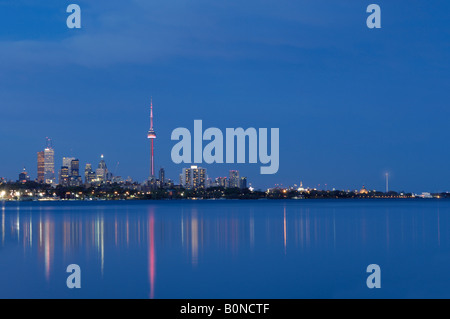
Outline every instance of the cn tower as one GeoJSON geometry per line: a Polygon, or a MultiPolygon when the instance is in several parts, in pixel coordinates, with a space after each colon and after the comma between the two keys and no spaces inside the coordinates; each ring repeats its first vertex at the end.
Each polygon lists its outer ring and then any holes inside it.
{"type": "Polygon", "coordinates": [[[152,140],[151,141],[151,151],[150,170],[150,175],[149,179],[151,180],[154,179],[154,140],[156,137],[155,130],[154,132],[153,125],[153,118],[152,101],[152,97],[151,100],[150,119],[150,128],[148,132],[148,139],[152,140]]]}

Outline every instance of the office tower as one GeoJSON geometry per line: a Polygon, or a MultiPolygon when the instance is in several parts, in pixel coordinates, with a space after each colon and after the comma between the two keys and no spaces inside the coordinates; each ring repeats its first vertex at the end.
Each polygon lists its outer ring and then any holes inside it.
{"type": "Polygon", "coordinates": [[[43,183],[44,181],[44,174],[45,166],[44,161],[45,163],[45,158],[44,151],[42,151],[37,153],[37,182],[39,183],[43,183]]]}
{"type": "Polygon", "coordinates": [[[70,171],[70,175],[74,177],[78,177],[80,176],[79,171],[79,160],[77,159],[73,159],[71,162],[70,171]]]}
{"type": "Polygon", "coordinates": [[[103,158],[105,157],[102,154],[101,156],[101,160],[98,165],[98,167],[96,170],[96,177],[98,182],[103,182],[107,180],[108,170],[105,162],[103,158]]]}
{"type": "Polygon", "coordinates": [[[165,179],[165,170],[164,168],[160,168],[159,174],[159,178],[161,185],[164,185],[165,179]]]}
{"type": "Polygon", "coordinates": [[[55,183],[55,174],[54,155],[54,151],[52,145],[51,139],[50,138],[46,138],[47,142],[47,146],[44,150],[44,182],[47,184],[54,185],[55,183]]]}
{"type": "Polygon", "coordinates": [[[92,165],[88,163],[85,167],[85,183],[88,185],[92,184],[96,179],[96,174],[92,169],[92,165]]]}
{"type": "Polygon", "coordinates": [[[92,164],[88,163],[85,165],[85,177],[87,180],[88,173],[92,171],[92,164]]]}
{"type": "Polygon", "coordinates": [[[59,173],[59,184],[63,186],[68,186],[69,184],[70,171],[69,167],[65,166],[62,166],[59,173]]]}
{"type": "Polygon", "coordinates": [[[44,180],[46,184],[54,184],[55,182],[54,158],[54,150],[47,147],[44,151],[44,180]]]}
{"type": "Polygon", "coordinates": [[[28,173],[26,172],[26,168],[24,167],[22,172],[19,175],[19,182],[24,183],[28,182],[30,179],[28,173]]]}
{"type": "Polygon", "coordinates": [[[85,184],[92,184],[90,183],[94,182],[96,174],[95,173],[92,169],[92,164],[88,163],[85,166],[85,184]]]}
{"type": "Polygon", "coordinates": [[[232,188],[238,188],[240,187],[240,183],[239,172],[238,170],[230,170],[229,173],[229,187],[232,188]]]}
{"type": "Polygon", "coordinates": [[[96,176],[95,172],[92,171],[88,173],[86,183],[89,184],[93,184],[91,183],[95,182],[96,178],[96,176]]]}
{"type": "Polygon", "coordinates": [[[72,174],[71,168],[72,164],[71,164],[74,159],[75,161],[75,158],[73,157],[63,157],[62,164],[62,166],[70,168],[69,169],[69,176],[73,175],[72,174]]]}
{"type": "Polygon", "coordinates": [[[156,138],[156,134],[153,128],[153,118],[152,103],[152,99],[151,97],[151,101],[150,120],[150,128],[148,132],[148,139],[150,139],[151,143],[151,149],[150,168],[150,175],[149,179],[154,179],[154,139],[156,138]]]}
{"type": "Polygon", "coordinates": [[[69,175],[70,173],[69,181],[69,185],[72,186],[81,186],[82,184],[82,179],[79,173],[79,160],[77,159],[73,159],[71,162],[70,170],[69,175]]]}
{"type": "Polygon", "coordinates": [[[247,187],[247,177],[241,177],[240,182],[240,188],[242,189],[246,189],[247,187]]]}
{"type": "Polygon", "coordinates": [[[182,176],[182,184],[185,188],[194,189],[201,188],[205,188],[206,186],[206,180],[207,178],[206,173],[206,169],[204,168],[199,167],[195,166],[191,166],[190,168],[185,168],[183,173],[182,176]]]}

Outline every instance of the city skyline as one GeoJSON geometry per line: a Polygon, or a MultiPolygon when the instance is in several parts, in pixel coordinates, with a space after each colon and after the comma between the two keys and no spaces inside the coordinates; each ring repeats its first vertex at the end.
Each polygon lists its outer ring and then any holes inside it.
{"type": "MultiPolygon", "coordinates": [[[[84,183],[80,171],[80,160],[75,157],[63,156],[58,174],[58,178],[56,180],[55,155],[52,139],[48,137],[45,138],[45,150],[37,152],[37,173],[36,182],[54,186],[59,185],[66,186],[99,185],[104,182],[114,183],[133,182],[137,182],[143,185],[147,184],[152,187],[164,187],[165,170],[163,166],[160,166],[159,173],[159,179],[156,179],[154,161],[154,139],[156,139],[156,134],[153,127],[153,97],[150,97],[150,128],[147,134],[148,139],[150,139],[150,176],[142,181],[134,180],[129,175],[125,178],[116,174],[120,162],[119,161],[113,173],[108,169],[102,153],[98,167],[95,171],[92,168],[92,162],[86,162],[84,174],[84,183]]],[[[190,189],[214,187],[247,188],[247,177],[239,177],[239,170],[233,169],[229,169],[229,177],[215,177],[213,182],[211,177],[206,174],[207,169],[193,165],[180,164],[179,166],[188,166],[182,168],[182,173],[178,176],[180,177],[179,184],[176,183],[176,179],[167,179],[174,185],[178,185],[190,189]]],[[[303,180],[298,184],[296,183],[288,185],[281,183],[276,183],[271,186],[266,186],[265,189],[280,188],[290,189],[294,188],[303,189],[303,180]]],[[[332,185],[320,184],[311,185],[305,189],[330,190],[340,190],[332,185]]],[[[18,183],[32,180],[25,165],[19,175],[18,183]]],[[[389,172],[384,173],[385,181],[385,193],[389,192],[389,172]]],[[[361,191],[366,192],[366,183],[363,183],[361,191]]],[[[350,191],[351,187],[345,187],[340,189],[350,191]]],[[[371,191],[379,191],[373,187],[371,191]]],[[[265,187],[255,187],[260,190],[265,187]]],[[[402,192],[408,192],[403,187],[402,192]]],[[[448,192],[446,189],[440,192],[448,192]]],[[[351,189],[358,191],[358,188],[351,189]]],[[[428,192],[421,192],[425,194],[428,192]]]]}
{"type": "MultiPolygon", "coordinates": [[[[161,176],[164,183],[165,169],[162,165],[159,170],[159,179],[154,175],[153,141],[156,137],[153,127],[153,108],[151,97],[150,108],[150,129],[148,135],[151,141],[150,154],[150,177],[143,180],[135,180],[129,176],[116,175],[119,164],[118,161],[114,174],[108,170],[104,158],[104,154],[100,154],[100,161],[96,170],[92,170],[92,161],[85,162],[84,183],[80,172],[80,160],[76,157],[63,156],[61,162],[61,166],[55,166],[55,152],[52,139],[48,137],[45,138],[45,150],[37,152],[37,162],[36,179],[32,179],[28,169],[24,166],[17,180],[13,178],[9,181],[27,181],[34,180],[39,183],[48,184],[54,186],[58,185],[69,186],[77,186],[86,185],[90,183],[117,182],[131,181],[144,185],[153,181],[161,181],[161,176]],[[71,173],[73,172],[72,162],[76,162],[76,174],[71,173]],[[55,167],[60,167],[57,179],[55,167]],[[76,179],[73,184],[69,181],[71,177],[76,179]],[[67,178],[67,185],[65,180],[61,181],[62,178],[67,178]]],[[[248,186],[253,186],[247,184],[247,177],[242,177],[243,182],[239,176],[239,170],[233,169],[228,170],[229,174],[229,178],[218,176],[214,177],[214,181],[206,172],[206,168],[199,167],[195,165],[180,164],[179,166],[184,166],[180,175],[180,182],[176,183],[177,178],[169,178],[175,185],[179,185],[187,188],[197,188],[197,182],[192,183],[194,179],[199,179],[195,175],[202,175],[200,185],[204,188],[218,186],[241,188],[241,182],[248,186]]],[[[358,187],[353,188],[349,187],[337,188],[327,184],[314,184],[307,187],[303,188],[303,182],[301,179],[299,183],[287,184],[279,183],[266,187],[259,187],[256,185],[251,189],[291,188],[305,189],[330,190],[339,190],[358,191],[358,187]]],[[[383,174],[385,186],[385,193],[389,192],[389,179],[390,173],[387,172],[383,174]]],[[[401,192],[421,193],[427,193],[425,189],[415,192],[402,188],[401,192]]],[[[433,193],[449,193],[448,189],[433,193]]],[[[361,190],[365,190],[367,184],[363,182],[361,190]]],[[[379,191],[382,189],[368,188],[373,191],[379,191]]],[[[399,188],[393,191],[400,191],[399,188]]],[[[0,175],[0,179],[5,177],[0,175]]]]}
{"type": "MultiPolygon", "coordinates": [[[[142,181],[133,180],[129,175],[125,180],[122,176],[115,175],[119,162],[117,164],[114,174],[108,170],[103,153],[100,158],[97,170],[93,171],[92,166],[92,162],[86,162],[84,174],[84,183],[80,171],[80,159],[73,157],[62,157],[62,165],[59,170],[58,179],[41,178],[39,174],[40,167],[42,167],[42,172],[43,176],[54,176],[54,151],[50,137],[46,137],[46,148],[42,151],[38,152],[37,166],[38,174],[34,181],[43,184],[48,184],[52,186],[99,186],[103,183],[136,183],[145,186],[164,188],[170,188],[174,186],[180,186],[187,189],[194,189],[214,187],[235,188],[244,189],[248,187],[252,190],[265,190],[257,185],[248,184],[247,177],[240,176],[239,170],[231,169],[228,177],[219,176],[212,178],[207,173],[207,169],[194,165],[182,168],[179,183],[176,183],[176,179],[165,178],[165,171],[164,167],[160,167],[159,172],[159,178],[154,177],[145,179],[142,181]],[[51,150],[50,156],[44,152],[51,150]],[[168,186],[163,182],[169,181],[168,186]],[[53,171],[47,167],[53,168],[53,171]],[[50,171],[45,174],[44,171],[50,171]]],[[[294,189],[300,192],[309,190],[332,191],[340,191],[355,192],[361,194],[368,194],[368,192],[381,192],[374,188],[367,188],[364,183],[361,189],[355,188],[344,188],[340,189],[324,184],[310,185],[303,188],[303,180],[299,184],[295,183],[290,185],[280,183],[264,188],[268,190],[273,189],[294,189]]],[[[8,181],[25,183],[32,180],[25,166],[18,175],[18,180],[11,179],[8,181]]],[[[394,192],[409,193],[425,197],[430,196],[431,192],[414,192],[403,189],[401,190],[391,190],[394,192]]],[[[385,173],[385,193],[390,192],[389,186],[389,173],[385,173]]],[[[151,156],[150,165],[152,172],[153,164],[153,160],[151,156]]],[[[432,192],[433,193],[450,193],[445,190],[440,192],[432,192]]],[[[4,182],[8,182],[7,178],[4,182]]]]}
{"type": "MultiPolygon", "coordinates": [[[[153,97],[150,97],[150,127],[147,136],[150,141],[150,172],[149,177],[143,180],[135,180],[129,176],[117,175],[118,161],[114,173],[108,170],[102,153],[98,167],[95,171],[92,168],[92,162],[85,162],[84,183],[80,172],[80,160],[76,157],[62,156],[61,166],[55,166],[55,152],[52,139],[48,137],[45,138],[45,150],[37,152],[37,160],[36,181],[54,186],[58,185],[67,186],[78,186],[106,182],[116,182],[131,181],[150,185],[161,180],[163,186],[165,173],[164,165],[161,165],[159,171],[159,179],[156,179],[154,161],[154,139],[156,139],[156,134],[153,127],[153,97]],[[55,167],[61,167],[57,171],[55,167]],[[72,174],[75,169],[76,173],[72,174]]],[[[177,166],[183,166],[178,185],[183,187],[196,189],[200,185],[201,189],[213,186],[220,186],[241,188],[241,179],[239,176],[239,170],[233,169],[229,169],[229,177],[215,177],[213,183],[211,177],[206,174],[207,169],[194,165],[180,164],[177,166]]],[[[299,189],[304,188],[302,179],[299,184],[295,183],[289,185],[278,182],[273,185],[264,187],[259,187],[255,184],[255,189],[288,188],[297,187],[300,185],[299,189]]],[[[351,190],[351,187],[338,188],[326,183],[320,184],[310,185],[308,189],[329,190],[351,190]]],[[[29,170],[24,166],[17,181],[26,180],[31,180],[29,170]]],[[[383,173],[385,184],[385,192],[388,193],[389,189],[389,172],[383,173]]],[[[243,183],[247,186],[247,177],[243,177],[243,183]]],[[[177,185],[176,178],[167,180],[173,181],[174,185],[177,185]]],[[[362,190],[366,190],[365,185],[371,185],[363,182],[362,190]]],[[[409,190],[401,187],[401,191],[408,192],[409,190]]],[[[375,187],[370,190],[379,191],[375,187]]],[[[442,190],[438,192],[448,192],[448,190],[442,190]]],[[[357,190],[360,188],[356,187],[352,190],[357,190]]],[[[212,166],[205,163],[203,164],[207,166],[212,166]]],[[[0,178],[4,178],[1,174],[0,178]]],[[[8,179],[13,181],[16,179],[8,179]]]]}

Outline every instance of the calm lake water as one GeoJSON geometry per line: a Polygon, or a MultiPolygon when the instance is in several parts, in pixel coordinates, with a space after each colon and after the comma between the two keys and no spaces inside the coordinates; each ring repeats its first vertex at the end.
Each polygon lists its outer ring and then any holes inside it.
{"type": "Polygon", "coordinates": [[[1,213],[0,244],[0,298],[420,298],[450,298],[450,200],[302,200],[280,201],[260,200],[256,201],[160,201],[84,202],[0,202],[1,213]],[[381,268],[381,289],[368,289],[366,284],[368,264],[378,264],[381,268]],[[81,268],[81,289],[68,289],[66,267],[70,264],[78,264],[81,268]]]}

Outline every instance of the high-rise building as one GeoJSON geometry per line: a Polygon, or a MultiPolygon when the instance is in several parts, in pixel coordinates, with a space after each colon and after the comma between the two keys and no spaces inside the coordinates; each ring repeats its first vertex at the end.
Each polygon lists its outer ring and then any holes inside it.
{"type": "Polygon", "coordinates": [[[37,182],[39,183],[43,183],[44,181],[45,162],[45,158],[44,151],[41,151],[37,153],[37,182]]]}
{"type": "Polygon", "coordinates": [[[78,177],[80,176],[79,171],[79,165],[80,163],[78,159],[73,159],[71,162],[70,171],[70,175],[74,177],[78,177]]]}
{"type": "Polygon", "coordinates": [[[77,159],[75,159],[71,161],[70,173],[69,184],[71,186],[81,186],[82,184],[82,179],[79,173],[79,160],[77,159]]]}
{"type": "Polygon", "coordinates": [[[65,186],[82,186],[82,179],[79,173],[79,160],[73,157],[63,157],[63,164],[60,170],[59,175],[59,184],[65,186]]]}
{"type": "Polygon", "coordinates": [[[69,169],[69,176],[72,175],[71,166],[72,161],[76,159],[73,157],[63,157],[62,164],[62,166],[70,168],[69,169]]]}
{"type": "Polygon", "coordinates": [[[105,157],[102,154],[101,156],[101,160],[98,165],[98,167],[96,170],[96,178],[98,182],[103,182],[107,181],[108,170],[105,162],[103,158],[105,157]]]}
{"type": "Polygon", "coordinates": [[[94,182],[96,178],[96,174],[95,173],[92,169],[92,164],[88,163],[87,163],[85,167],[85,184],[89,185],[94,182]]]}
{"type": "Polygon", "coordinates": [[[156,134],[153,128],[153,120],[152,101],[152,97],[151,100],[150,119],[150,128],[148,132],[148,140],[149,138],[151,142],[151,146],[150,169],[150,173],[149,180],[154,179],[155,176],[154,171],[154,139],[156,138],[156,134]]]}
{"type": "Polygon", "coordinates": [[[52,149],[46,148],[44,151],[44,179],[46,184],[51,184],[51,185],[55,183],[54,154],[54,150],[52,149]]]}
{"type": "Polygon", "coordinates": [[[159,178],[161,185],[164,185],[165,179],[165,170],[164,168],[160,168],[159,174],[159,178]]]}
{"type": "Polygon", "coordinates": [[[44,182],[47,184],[54,185],[55,183],[55,175],[54,154],[54,148],[53,150],[51,139],[47,137],[46,139],[47,143],[47,147],[44,150],[44,182]]]}
{"type": "Polygon", "coordinates": [[[230,170],[229,173],[229,187],[232,188],[238,188],[240,187],[240,183],[239,172],[238,170],[230,170]]]}
{"type": "Polygon", "coordinates": [[[26,168],[24,167],[22,172],[19,175],[19,182],[24,183],[28,182],[30,179],[28,173],[26,172],[26,168]]]}
{"type": "Polygon", "coordinates": [[[69,184],[69,179],[70,175],[69,171],[70,171],[69,167],[65,166],[62,166],[59,173],[59,184],[63,186],[68,186],[69,184]]]}
{"type": "Polygon", "coordinates": [[[182,175],[182,184],[185,188],[194,189],[201,188],[205,188],[206,186],[207,175],[206,174],[206,170],[207,169],[196,166],[192,166],[189,168],[185,168],[182,175]]]}
{"type": "Polygon", "coordinates": [[[86,163],[85,168],[85,177],[88,175],[86,175],[87,173],[92,171],[92,164],[90,163],[86,163]]]}
{"type": "Polygon", "coordinates": [[[198,167],[199,168],[195,168],[192,170],[193,176],[192,180],[193,184],[193,188],[205,188],[206,186],[206,169],[198,167]]]}
{"type": "Polygon", "coordinates": [[[242,189],[246,189],[247,187],[247,177],[241,177],[240,180],[240,188],[242,189]]]}

